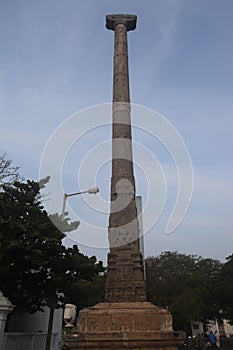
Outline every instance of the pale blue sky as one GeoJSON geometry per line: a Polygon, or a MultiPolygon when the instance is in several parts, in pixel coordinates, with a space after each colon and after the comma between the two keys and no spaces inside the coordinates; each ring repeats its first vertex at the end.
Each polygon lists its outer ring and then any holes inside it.
{"type": "MultiPolygon", "coordinates": [[[[157,111],[168,119],[183,137],[191,156],[194,170],[194,186],[193,197],[188,213],[182,223],[171,236],[164,234],[164,227],[174,199],[173,177],[170,172],[169,160],[161,146],[149,137],[141,136],[142,143],[156,154],[165,169],[169,190],[169,175],[171,182],[171,197],[159,222],[145,237],[146,255],[156,255],[165,250],[172,250],[222,259],[233,252],[233,225],[232,218],[233,196],[232,176],[233,122],[233,48],[232,44],[233,28],[233,1],[204,0],[200,1],[188,0],[67,0],[25,1],[10,0],[0,3],[1,42],[0,55],[0,120],[1,126],[0,149],[21,168],[21,173],[25,178],[38,179],[40,161],[45,144],[58,125],[71,115],[82,109],[98,104],[111,102],[112,96],[112,76],[113,32],[105,30],[105,15],[109,13],[132,13],[138,16],[137,30],[129,33],[129,46],[131,101],[157,111]]],[[[85,149],[84,145],[78,145],[80,152],[68,157],[63,180],[65,191],[76,191],[76,169],[85,149]]],[[[106,165],[97,175],[97,183],[104,198],[109,198],[109,169],[106,165]]],[[[110,128],[101,127],[91,136],[91,140],[85,139],[84,144],[93,145],[110,138],[110,128]]],[[[101,259],[105,259],[106,249],[83,248],[84,252],[97,254],[101,259]]],[[[89,209],[77,199],[72,204],[84,215],[89,209]]],[[[107,227],[107,216],[95,213],[96,220],[102,221],[102,225],[107,227]]],[[[137,193],[146,196],[138,178],[137,193]]],[[[135,130],[135,138],[140,137],[135,130]]]]}

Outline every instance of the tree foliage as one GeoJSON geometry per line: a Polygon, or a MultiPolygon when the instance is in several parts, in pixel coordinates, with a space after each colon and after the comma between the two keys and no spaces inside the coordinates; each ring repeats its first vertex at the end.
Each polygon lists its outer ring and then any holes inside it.
{"type": "Polygon", "coordinates": [[[216,284],[215,292],[215,296],[217,300],[222,312],[222,316],[229,320],[233,325],[233,254],[226,258],[226,262],[222,267],[217,277],[216,284]]]}
{"type": "Polygon", "coordinates": [[[77,246],[73,246],[73,248],[67,248],[67,254],[69,258],[67,260],[67,268],[69,268],[69,273],[67,277],[67,284],[64,289],[66,297],[65,300],[68,303],[72,303],[76,305],[78,310],[82,309],[82,308],[96,304],[96,303],[104,300],[104,289],[105,277],[104,273],[105,269],[103,267],[101,262],[97,263],[95,255],[90,258],[82,255],[79,251],[77,246]]]}
{"type": "Polygon", "coordinates": [[[164,307],[170,310],[173,315],[174,325],[176,329],[185,329],[186,324],[193,320],[198,320],[203,321],[208,318],[212,318],[219,315],[219,309],[213,295],[213,289],[215,288],[216,278],[223,264],[217,260],[206,259],[193,255],[187,255],[174,252],[165,252],[157,257],[149,257],[146,261],[146,280],[148,295],[149,299],[156,304],[164,307]]]}
{"type": "MultiPolygon", "coordinates": [[[[54,308],[60,305],[64,302],[64,295],[68,295],[74,289],[73,285],[81,281],[85,281],[89,283],[95,281],[103,269],[102,264],[97,262],[94,257],[89,258],[80,253],[77,246],[67,248],[62,243],[65,234],[55,226],[44,209],[42,205],[39,191],[40,187],[38,182],[29,181],[25,182],[15,182],[10,186],[4,185],[0,197],[0,272],[1,284],[0,288],[16,307],[17,311],[24,311],[34,312],[38,310],[42,310],[45,305],[54,308]]],[[[77,227],[78,223],[69,223],[67,219],[62,223],[64,231],[68,231],[77,227]]],[[[56,213],[55,217],[58,221],[60,216],[56,213]]]]}

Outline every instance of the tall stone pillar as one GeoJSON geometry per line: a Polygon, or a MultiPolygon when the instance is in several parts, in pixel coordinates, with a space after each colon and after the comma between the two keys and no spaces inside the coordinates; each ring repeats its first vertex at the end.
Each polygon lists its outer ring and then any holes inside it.
{"type": "Polygon", "coordinates": [[[136,28],[136,15],[107,15],[106,20],[106,28],[115,31],[114,60],[113,105],[112,110],[113,115],[112,132],[112,167],[111,190],[111,205],[108,230],[110,249],[108,257],[108,269],[105,288],[105,301],[94,306],[80,311],[77,321],[77,327],[76,331],[66,335],[64,338],[67,349],[105,350],[114,349],[121,350],[125,349],[138,350],[176,350],[182,339],[178,333],[173,332],[172,323],[172,317],[169,311],[158,307],[146,301],[145,287],[142,258],[139,245],[139,228],[135,198],[135,182],[133,172],[133,164],[131,130],[128,63],[127,32],[136,28]]]}
{"type": "Polygon", "coordinates": [[[106,18],[106,28],[115,31],[114,48],[114,62],[112,126],[112,167],[111,190],[111,206],[109,222],[109,236],[110,252],[108,256],[108,270],[105,289],[105,302],[128,302],[145,301],[146,298],[142,259],[139,247],[139,231],[135,198],[135,183],[133,171],[133,163],[131,129],[129,79],[128,64],[127,31],[136,29],[136,23],[137,17],[133,15],[108,15],[106,18]]]}

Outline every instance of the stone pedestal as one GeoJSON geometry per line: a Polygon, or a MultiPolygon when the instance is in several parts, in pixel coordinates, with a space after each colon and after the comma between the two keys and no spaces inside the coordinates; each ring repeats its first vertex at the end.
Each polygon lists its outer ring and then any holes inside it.
{"type": "Polygon", "coordinates": [[[77,324],[77,331],[66,334],[64,341],[68,349],[86,349],[95,350],[114,349],[121,350],[125,349],[138,350],[158,349],[169,350],[175,350],[184,338],[184,334],[173,332],[172,325],[172,316],[166,309],[159,308],[148,302],[136,302],[134,303],[100,303],[90,308],[84,309],[80,311],[77,324]]]}

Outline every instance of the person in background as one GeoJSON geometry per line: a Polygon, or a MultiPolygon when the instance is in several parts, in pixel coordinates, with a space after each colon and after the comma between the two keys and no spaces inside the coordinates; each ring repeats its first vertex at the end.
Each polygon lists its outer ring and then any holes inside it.
{"type": "Polygon", "coordinates": [[[215,331],[216,345],[217,348],[220,348],[220,336],[218,332],[219,331],[215,331]]]}
{"type": "Polygon", "coordinates": [[[201,333],[199,337],[199,349],[202,350],[207,350],[207,343],[206,338],[204,334],[205,333],[201,333]]]}
{"type": "Polygon", "coordinates": [[[209,339],[209,340],[211,344],[212,348],[216,348],[216,338],[215,334],[211,331],[210,330],[209,339]]]}

